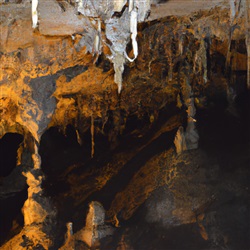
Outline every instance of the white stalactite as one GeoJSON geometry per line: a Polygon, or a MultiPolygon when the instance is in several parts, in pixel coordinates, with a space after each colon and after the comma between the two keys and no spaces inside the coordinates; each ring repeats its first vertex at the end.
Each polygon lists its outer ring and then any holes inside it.
{"type": "Polygon", "coordinates": [[[78,0],[76,1],[78,4],[78,10],[80,13],[80,11],[83,7],[83,0],[78,0]]]}
{"type": "Polygon", "coordinates": [[[129,12],[131,12],[134,8],[134,0],[129,0],[129,12]]]}
{"type": "Polygon", "coordinates": [[[36,28],[38,25],[38,13],[37,9],[38,5],[38,0],[32,0],[32,28],[36,28]]]}
{"type": "Polygon", "coordinates": [[[230,10],[231,14],[230,12],[231,19],[231,23],[235,17],[236,13],[236,11],[235,0],[229,0],[230,6],[230,10]]]}
{"type": "Polygon", "coordinates": [[[134,56],[134,58],[132,59],[130,59],[125,50],[125,55],[126,59],[127,59],[131,62],[132,62],[137,58],[138,54],[138,45],[136,40],[137,34],[137,26],[138,18],[137,20],[138,14],[136,8],[132,10],[130,16],[130,29],[131,35],[132,45],[134,56]]]}
{"type": "Polygon", "coordinates": [[[114,3],[114,10],[115,12],[119,12],[123,10],[122,9],[126,3],[128,1],[126,0],[115,0],[114,3]]]}

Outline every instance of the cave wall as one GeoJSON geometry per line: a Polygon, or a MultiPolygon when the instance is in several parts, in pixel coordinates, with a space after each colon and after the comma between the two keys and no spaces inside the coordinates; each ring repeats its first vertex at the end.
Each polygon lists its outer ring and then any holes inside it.
{"type": "MultiPolygon", "coordinates": [[[[23,207],[25,230],[32,226],[35,233],[29,236],[37,244],[50,245],[49,232],[44,232],[40,223],[54,220],[55,214],[49,200],[43,197],[41,185],[43,174],[40,168],[41,160],[38,151],[41,136],[51,127],[58,127],[64,132],[68,124],[73,125],[80,137],[89,129],[92,135],[101,133],[108,137],[111,143],[115,143],[117,139],[123,132],[130,117],[135,116],[141,119],[147,115],[147,124],[153,123],[162,109],[172,105],[189,110],[185,96],[192,92],[194,105],[203,108],[213,99],[227,98],[230,88],[239,93],[246,90],[246,82],[242,82],[242,87],[237,87],[232,80],[228,85],[228,80],[234,73],[247,71],[247,59],[245,10],[242,3],[233,14],[229,4],[217,3],[201,10],[190,8],[188,12],[177,11],[173,8],[172,12],[157,15],[157,10],[166,8],[171,5],[161,6],[157,3],[152,6],[152,16],[145,22],[140,22],[137,29],[138,57],[134,62],[124,62],[124,68],[121,94],[115,82],[116,67],[114,60],[110,59],[117,42],[104,35],[109,26],[104,21],[98,29],[96,22],[85,16],[75,14],[75,9],[66,1],[64,8],[55,1],[46,1],[46,6],[42,1],[39,7],[39,24],[38,29],[33,30],[29,2],[14,3],[1,3],[0,15],[1,19],[0,56],[1,63],[0,72],[0,137],[9,132],[15,132],[24,135],[24,145],[29,149],[28,158],[33,160],[24,174],[27,178],[28,190],[28,198],[23,207]],[[102,38],[101,49],[95,50],[96,35],[102,38]]],[[[123,47],[131,59],[133,56],[133,47],[129,40],[130,32],[126,31],[125,43],[123,47]]],[[[118,7],[116,21],[123,17],[126,22],[126,9],[123,13],[118,7]]],[[[111,26],[116,31],[118,25],[114,22],[111,26]]],[[[172,0],[165,4],[174,4],[172,0]]],[[[176,128],[181,125],[177,121],[176,128]]],[[[92,157],[95,149],[92,148],[92,157]]],[[[22,242],[19,238],[18,245],[22,242]]]]}
{"type": "MultiPolygon", "coordinates": [[[[45,7],[40,7],[41,17],[39,31],[33,31],[29,14],[29,4],[6,4],[1,7],[1,82],[1,137],[7,132],[17,131],[21,133],[28,132],[38,141],[45,130],[49,127],[55,125],[66,125],[72,122],[77,128],[77,123],[81,123],[80,129],[85,129],[89,124],[90,117],[101,119],[103,124],[106,119],[108,110],[115,110],[119,107],[127,114],[147,109],[148,88],[156,89],[157,93],[149,99],[157,99],[153,110],[158,109],[166,102],[165,93],[169,93],[173,100],[180,89],[173,83],[179,84],[184,73],[196,84],[197,91],[201,92],[207,82],[216,74],[216,78],[225,77],[228,70],[239,71],[247,70],[247,60],[245,44],[241,42],[245,39],[245,28],[244,9],[239,8],[238,16],[231,22],[230,10],[225,8],[217,7],[207,10],[195,12],[184,17],[170,17],[157,21],[152,21],[139,25],[138,32],[139,56],[136,63],[126,64],[124,75],[123,92],[120,96],[116,94],[116,87],[113,83],[114,75],[112,64],[107,58],[111,51],[103,42],[103,52],[98,60],[89,52],[81,41],[92,35],[87,30],[83,31],[76,30],[80,21],[67,21],[65,25],[71,25],[69,30],[57,19],[51,18],[43,13],[45,7]],[[126,102],[129,95],[131,102],[126,102]],[[45,27],[50,30],[44,31],[45,27]]],[[[60,14],[58,7],[51,6],[51,10],[56,17],[66,15],[71,18],[71,12],[60,14]]],[[[72,18],[78,18],[73,14],[72,18]]],[[[129,45],[128,51],[132,49],[129,45]]]]}

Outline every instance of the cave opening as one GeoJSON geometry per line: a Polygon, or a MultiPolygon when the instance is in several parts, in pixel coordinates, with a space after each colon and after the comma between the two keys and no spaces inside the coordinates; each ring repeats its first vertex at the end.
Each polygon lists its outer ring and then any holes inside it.
{"type": "Polygon", "coordinates": [[[19,134],[15,133],[6,133],[0,141],[0,158],[1,166],[0,171],[1,175],[0,184],[0,216],[1,220],[0,227],[0,245],[12,237],[20,232],[24,224],[24,220],[22,212],[22,208],[24,203],[27,198],[27,191],[26,178],[21,174],[25,167],[22,164],[17,166],[17,158],[18,154],[17,151],[19,147],[23,141],[23,136],[19,134]]]}
{"type": "Polygon", "coordinates": [[[42,163],[41,167],[45,174],[49,176],[51,175],[53,176],[63,172],[68,165],[74,164],[80,161],[84,161],[87,156],[87,152],[81,148],[77,140],[77,135],[75,130],[73,126],[66,126],[65,134],[59,127],[51,127],[42,135],[39,149],[39,153],[41,157],[42,163]]]}
{"type": "Polygon", "coordinates": [[[5,177],[9,175],[13,170],[16,166],[17,156],[17,151],[19,147],[19,146],[23,141],[23,136],[19,134],[15,133],[6,133],[0,140],[0,154],[1,164],[0,173],[0,177],[5,177]]]}

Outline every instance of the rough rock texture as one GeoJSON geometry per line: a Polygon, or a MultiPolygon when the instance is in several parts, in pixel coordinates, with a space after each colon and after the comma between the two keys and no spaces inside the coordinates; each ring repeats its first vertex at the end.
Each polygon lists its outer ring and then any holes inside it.
{"type": "Polygon", "coordinates": [[[69,237],[69,233],[67,230],[67,236],[65,242],[65,243],[60,249],[64,250],[69,249],[75,249],[76,245],[80,243],[85,244],[89,247],[96,248],[100,246],[100,240],[104,238],[113,234],[114,228],[110,226],[105,225],[105,211],[102,205],[98,202],[91,202],[89,205],[89,209],[86,220],[86,224],[84,228],[73,234],[73,230],[70,229],[72,232],[69,237]]]}
{"type": "MultiPolygon", "coordinates": [[[[229,102],[227,113],[240,117],[234,104],[238,97],[246,93],[247,54],[248,48],[245,43],[247,27],[245,16],[246,7],[243,2],[235,5],[219,1],[210,1],[206,8],[200,10],[201,1],[194,7],[180,10],[175,1],[166,1],[166,5],[156,2],[152,9],[152,15],[148,22],[143,22],[148,10],[148,0],[143,8],[140,1],[118,1],[115,6],[108,5],[103,9],[104,3],[93,8],[91,1],[79,2],[78,7],[74,1],[39,1],[39,29],[32,30],[30,5],[28,1],[0,3],[0,139],[8,132],[24,135],[24,142],[18,151],[18,162],[22,167],[11,174],[18,180],[18,186],[10,186],[8,177],[1,178],[1,197],[7,198],[24,189],[24,175],[28,186],[27,199],[23,206],[24,226],[19,233],[3,245],[2,249],[58,249],[65,243],[61,236],[66,232],[65,224],[72,220],[77,232],[84,226],[84,213],[87,204],[94,200],[100,201],[107,212],[105,220],[117,227],[132,219],[140,207],[144,206],[146,223],[161,223],[165,228],[197,223],[203,240],[224,247],[228,245],[228,234],[223,232],[213,235],[215,229],[222,230],[216,223],[211,222],[213,215],[205,212],[214,201],[214,181],[219,192],[215,198],[225,195],[227,182],[219,183],[216,173],[210,178],[209,166],[199,171],[191,164],[192,152],[177,156],[171,147],[178,128],[183,127],[184,131],[176,143],[178,154],[184,150],[197,148],[199,138],[195,124],[196,108],[203,109],[229,102]],[[48,160],[40,145],[49,129],[55,128],[67,135],[68,124],[72,126],[78,141],[84,147],[74,146],[73,160],[64,158],[68,149],[62,152],[54,148],[49,138],[46,146],[55,157],[48,160]],[[138,43],[138,58],[131,64],[124,59],[136,56],[134,43],[130,44],[131,33],[138,43]],[[176,8],[176,15],[165,13],[162,19],[156,19],[155,13],[160,10],[158,17],[173,3],[176,8]],[[132,10],[137,11],[138,25],[136,34],[131,31],[132,10]],[[188,186],[188,181],[195,182],[196,175],[200,183],[188,186]],[[89,131],[92,139],[89,144],[89,131]],[[43,171],[48,175],[46,180],[43,171]]],[[[144,246],[133,242],[123,226],[117,233],[122,246],[126,249],[137,249],[144,246]]],[[[229,180],[230,195],[238,195],[245,201],[249,194],[229,180]]],[[[100,243],[103,247],[118,243],[111,240],[100,243]]],[[[198,150],[195,159],[204,164],[198,150]]],[[[249,204],[243,203],[241,210],[247,212],[249,204]]],[[[71,224],[67,224],[69,235],[76,232],[71,232],[71,224]]],[[[74,242],[84,249],[83,242],[74,242]]],[[[186,1],[182,8],[189,5],[191,1],[186,1]]],[[[84,242],[90,245],[94,242],[84,242]]],[[[211,171],[218,169],[214,166],[211,171]]],[[[229,245],[234,247],[234,242],[229,245]]]]}

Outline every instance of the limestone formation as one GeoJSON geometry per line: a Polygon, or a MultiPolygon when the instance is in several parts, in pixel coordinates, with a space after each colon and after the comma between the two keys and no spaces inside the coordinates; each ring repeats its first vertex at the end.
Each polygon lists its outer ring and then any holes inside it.
{"type": "Polygon", "coordinates": [[[105,237],[113,234],[114,229],[110,226],[105,225],[105,211],[102,205],[98,202],[91,202],[89,205],[89,209],[86,220],[86,225],[81,231],[76,234],[75,238],[84,242],[90,247],[93,247],[98,246],[100,240],[105,237]]]}
{"type": "Polygon", "coordinates": [[[73,235],[72,227],[72,223],[67,223],[67,230],[65,238],[65,244],[59,249],[63,250],[70,249],[74,249],[74,248],[77,243],[75,242],[82,242],[86,244],[86,246],[90,247],[91,248],[95,248],[99,246],[100,242],[100,240],[104,238],[113,234],[114,230],[114,228],[105,224],[105,211],[102,205],[98,202],[92,202],[89,204],[89,208],[88,213],[86,219],[86,224],[84,228],[74,234],[73,235]]]}
{"type": "MultiPolygon", "coordinates": [[[[250,83],[249,1],[218,0],[214,1],[179,1],[121,0],[114,1],[72,0],[31,0],[0,0],[0,140],[6,133],[19,133],[24,139],[17,151],[16,168],[7,176],[0,176],[0,200],[10,200],[21,192],[27,193],[18,215],[9,222],[10,234],[1,240],[1,249],[70,249],[98,247],[110,236],[117,232],[105,222],[115,220],[116,227],[121,226],[121,248],[136,248],[136,242],[125,242],[123,222],[132,219],[135,213],[159,187],[168,188],[167,197],[173,191],[174,198],[153,204],[149,202],[150,212],[147,223],[159,223],[167,209],[168,218],[164,219],[167,225],[178,225],[196,223],[203,232],[203,240],[209,240],[209,233],[204,223],[205,209],[201,206],[209,207],[212,187],[199,192],[187,188],[193,174],[202,180],[199,189],[203,189],[206,176],[216,177],[206,169],[198,170],[200,161],[187,172],[180,167],[195,153],[199,143],[198,123],[206,122],[197,118],[196,109],[199,116],[211,108],[228,104],[229,118],[234,113],[234,119],[240,119],[240,115],[247,114],[247,108],[238,112],[242,96],[246,96],[250,83]],[[89,209],[84,228],[78,222],[89,204],[89,209]],[[47,134],[54,129],[58,141],[54,144],[47,134]],[[69,141],[71,137],[79,143],[75,148],[69,141]],[[159,217],[152,216],[154,208],[159,211],[159,217]],[[178,155],[174,154],[173,141],[178,155]],[[66,133],[70,126],[73,132],[66,133]],[[64,240],[65,224],[67,231],[64,240]]],[[[245,122],[243,131],[247,131],[248,117],[245,122]]],[[[241,193],[246,198],[247,185],[241,193]]],[[[241,129],[235,124],[235,131],[241,129]]]]}
{"type": "Polygon", "coordinates": [[[180,126],[176,134],[174,142],[176,149],[177,154],[179,154],[186,150],[187,150],[186,140],[184,130],[182,126],[180,126]]]}

